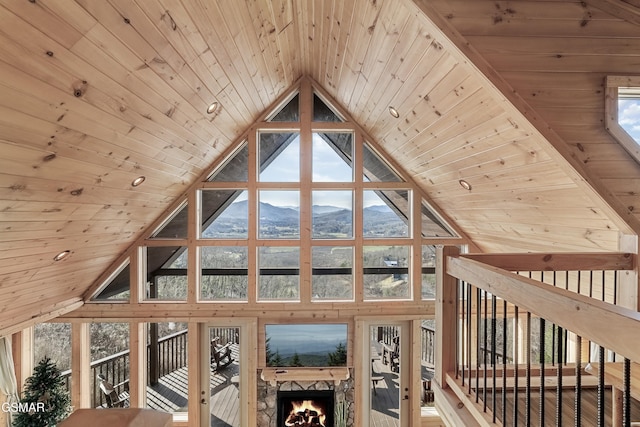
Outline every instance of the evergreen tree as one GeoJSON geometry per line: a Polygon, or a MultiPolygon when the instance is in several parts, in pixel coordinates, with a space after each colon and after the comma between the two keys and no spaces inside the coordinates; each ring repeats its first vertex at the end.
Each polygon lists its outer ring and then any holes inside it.
{"type": "Polygon", "coordinates": [[[296,351],[292,357],[290,361],[290,366],[293,367],[301,367],[303,366],[303,362],[302,364],[300,357],[296,351]]]}
{"type": "Polygon", "coordinates": [[[328,353],[328,366],[346,366],[347,360],[347,353],[346,348],[343,343],[339,343],[336,348],[336,352],[328,353]]]}
{"type": "Polygon", "coordinates": [[[15,427],[49,427],[54,426],[65,418],[70,414],[71,410],[70,398],[59,370],[53,362],[47,357],[44,357],[35,368],[33,375],[26,380],[25,388],[23,393],[22,404],[28,404],[30,408],[44,409],[26,412],[21,412],[16,415],[13,425],[15,427]]]}
{"type": "Polygon", "coordinates": [[[276,351],[276,352],[272,358],[269,366],[276,367],[282,366],[283,364],[282,358],[278,351],[276,351]]]}

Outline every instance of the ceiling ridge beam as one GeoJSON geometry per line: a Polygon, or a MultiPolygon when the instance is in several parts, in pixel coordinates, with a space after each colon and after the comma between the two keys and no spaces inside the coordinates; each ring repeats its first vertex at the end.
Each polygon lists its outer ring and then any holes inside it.
{"type": "Polygon", "coordinates": [[[427,27],[431,29],[443,45],[466,66],[473,68],[485,83],[485,87],[503,104],[506,111],[522,119],[522,124],[528,126],[531,132],[538,135],[549,144],[546,151],[579,187],[583,189],[588,197],[600,206],[623,234],[631,233],[640,234],[640,219],[633,215],[598,178],[589,173],[577,156],[569,150],[567,143],[553,129],[520,95],[447,19],[441,15],[429,0],[403,0],[409,8],[415,10],[416,15],[422,19],[427,27]]]}

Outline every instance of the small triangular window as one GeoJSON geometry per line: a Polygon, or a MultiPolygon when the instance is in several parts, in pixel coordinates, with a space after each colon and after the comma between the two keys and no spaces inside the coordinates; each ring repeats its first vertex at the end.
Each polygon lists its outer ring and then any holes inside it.
{"type": "Polygon", "coordinates": [[[187,204],[185,201],[179,208],[175,210],[173,214],[167,218],[163,224],[159,228],[151,237],[159,239],[187,239],[187,231],[188,213],[187,204]]]}
{"type": "Polygon", "coordinates": [[[368,144],[364,144],[363,149],[363,164],[364,182],[403,182],[399,175],[392,170],[387,164],[377,153],[370,148],[368,144]]]}
{"type": "Polygon", "coordinates": [[[105,282],[107,284],[91,299],[94,301],[128,301],[130,297],[130,263],[128,258],[105,282]]]}
{"type": "Polygon", "coordinates": [[[249,152],[247,143],[245,141],[234,153],[230,158],[209,177],[208,181],[213,182],[247,182],[248,178],[248,160],[249,152]]]}
{"type": "Polygon", "coordinates": [[[300,120],[299,105],[299,95],[297,94],[292,98],[278,111],[269,119],[266,121],[277,122],[297,122],[300,120]]]}
{"type": "Polygon", "coordinates": [[[318,95],[314,93],[313,98],[313,122],[343,122],[339,115],[322,100],[318,95]]]}

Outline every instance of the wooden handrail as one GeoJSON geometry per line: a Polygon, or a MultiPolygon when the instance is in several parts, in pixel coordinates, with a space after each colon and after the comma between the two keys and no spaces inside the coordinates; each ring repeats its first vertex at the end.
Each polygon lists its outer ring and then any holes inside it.
{"type": "Polygon", "coordinates": [[[509,271],[577,271],[581,270],[590,271],[596,270],[601,271],[615,270],[619,271],[636,269],[637,255],[629,253],[560,253],[556,254],[544,253],[520,253],[516,254],[465,254],[460,257],[471,259],[509,271]]]}
{"type": "Polygon", "coordinates": [[[555,323],[634,361],[640,361],[640,348],[637,344],[640,333],[640,313],[622,307],[616,306],[559,288],[548,285],[472,259],[451,256],[446,258],[446,274],[469,283],[530,312],[555,323]]]}

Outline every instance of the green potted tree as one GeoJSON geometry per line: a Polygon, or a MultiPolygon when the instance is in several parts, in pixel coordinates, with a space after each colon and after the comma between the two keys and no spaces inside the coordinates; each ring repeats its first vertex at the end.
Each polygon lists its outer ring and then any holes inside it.
{"type": "Polygon", "coordinates": [[[51,427],[68,417],[71,411],[71,406],[69,394],[65,387],[64,380],[60,375],[60,371],[49,358],[44,358],[37,365],[32,376],[27,379],[20,404],[21,411],[14,417],[13,427],[51,427]]]}

